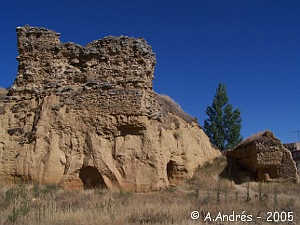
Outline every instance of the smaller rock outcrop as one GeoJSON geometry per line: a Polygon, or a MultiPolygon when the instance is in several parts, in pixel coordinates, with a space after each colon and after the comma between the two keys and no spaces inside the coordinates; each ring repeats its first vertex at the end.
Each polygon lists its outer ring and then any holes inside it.
{"type": "Polygon", "coordinates": [[[244,141],[232,150],[226,151],[225,153],[232,168],[237,168],[239,175],[238,173],[239,180],[243,180],[243,176],[247,176],[258,181],[264,181],[268,182],[273,181],[289,181],[298,182],[298,178],[296,165],[292,158],[290,151],[283,146],[279,139],[276,138],[272,132],[266,130],[250,137],[244,141]]]}

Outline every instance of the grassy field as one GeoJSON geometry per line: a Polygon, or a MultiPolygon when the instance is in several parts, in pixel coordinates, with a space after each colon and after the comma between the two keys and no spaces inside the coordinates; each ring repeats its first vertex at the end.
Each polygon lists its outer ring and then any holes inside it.
{"type": "Polygon", "coordinates": [[[272,224],[276,222],[267,222],[267,216],[273,220],[287,220],[276,224],[300,224],[300,197],[300,184],[255,183],[251,182],[236,186],[232,181],[218,176],[224,169],[227,161],[223,158],[219,158],[213,163],[199,168],[192,179],[163,191],[149,193],[111,192],[107,190],[97,189],[72,191],[62,190],[55,185],[40,186],[36,184],[25,184],[13,187],[0,187],[0,224],[24,224],[78,225],[110,224],[115,225],[142,224],[171,224],[178,225],[207,224],[272,224]],[[241,217],[235,219],[240,222],[232,222],[228,221],[230,217],[224,217],[225,223],[218,216],[233,215],[233,210],[235,215],[248,215],[252,215],[252,222],[241,223],[241,217]],[[191,211],[199,211],[200,217],[196,220],[191,219],[191,211]],[[293,222],[287,222],[291,215],[287,212],[292,212],[293,222]],[[219,220],[210,222],[208,215],[219,220]],[[257,215],[261,216],[261,219],[256,219],[257,215]],[[206,216],[206,222],[203,221],[206,216]]]}

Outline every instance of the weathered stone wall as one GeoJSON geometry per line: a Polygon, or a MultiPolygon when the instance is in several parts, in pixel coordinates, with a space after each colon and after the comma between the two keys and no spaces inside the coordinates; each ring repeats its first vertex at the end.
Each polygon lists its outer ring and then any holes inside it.
{"type": "MultiPolygon", "coordinates": [[[[42,183],[58,183],[67,188],[78,188],[95,186],[139,191],[156,190],[167,187],[172,182],[191,177],[195,169],[201,164],[221,154],[211,146],[208,138],[196,123],[188,123],[180,118],[166,121],[178,121],[169,125],[167,130],[162,123],[163,119],[162,108],[158,102],[156,93],[152,89],[152,82],[156,60],[151,48],[145,40],[126,37],[108,37],[90,43],[83,47],[72,43],[61,43],[58,33],[47,29],[24,26],[17,29],[18,36],[19,62],[18,75],[4,102],[0,102],[2,111],[0,117],[0,182],[11,183],[26,180],[42,183]]],[[[170,113],[164,116],[176,117],[170,113]]]]}
{"type": "Polygon", "coordinates": [[[126,88],[151,89],[156,58],[151,48],[143,38],[136,39],[123,36],[119,37],[110,36],[103,39],[91,42],[84,47],[70,42],[63,44],[59,41],[60,34],[53,31],[42,28],[34,28],[26,26],[17,28],[18,38],[18,49],[20,54],[18,57],[19,63],[19,75],[15,84],[18,86],[31,83],[33,87],[38,89],[42,87],[50,88],[68,84],[68,85],[90,83],[91,86],[95,80],[99,87],[116,88],[126,88]]]}

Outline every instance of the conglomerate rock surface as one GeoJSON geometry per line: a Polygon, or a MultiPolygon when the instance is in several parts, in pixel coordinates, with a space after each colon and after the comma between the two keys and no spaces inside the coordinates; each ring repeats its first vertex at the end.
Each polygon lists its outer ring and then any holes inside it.
{"type": "Polygon", "coordinates": [[[72,43],[60,43],[60,34],[48,29],[26,26],[17,28],[18,40],[19,64],[17,77],[6,98],[0,102],[0,182],[6,184],[28,181],[44,184],[56,183],[68,189],[96,187],[106,187],[112,190],[119,188],[134,191],[146,191],[162,189],[182,179],[190,178],[197,167],[205,162],[213,159],[220,154],[210,143],[208,138],[196,122],[190,121],[174,112],[163,110],[163,103],[152,89],[152,82],[156,58],[150,47],[142,37],[137,39],[124,36],[117,37],[109,36],[82,46],[72,43]]]}

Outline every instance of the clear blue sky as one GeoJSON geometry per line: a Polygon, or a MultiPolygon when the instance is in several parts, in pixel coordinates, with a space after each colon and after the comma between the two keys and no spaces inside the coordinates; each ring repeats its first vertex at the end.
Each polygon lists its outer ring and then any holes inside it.
{"type": "Polygon", "coordinates": [[[269,129],[284,142],[290,142],[297,141],[297,134],[289,132],[300,129],[300,106],[299,101],[300,89],[300,0],[161,0],[116,0],[98,1],[87,0],[83,1],[47,0],[19,1],[11,0],[0,2],[0,61],[0,86],[9,87],[13,82],[17,73],[17,44],[15,28],[26,24],[49,28],[61,33],[61,42],[71,41],[83,45],[108,35],[124,35],[136,37],[144,37],[152,47],[157,56],[157,61],[154,84],[154,90],[159,93],[167,94],[180,104],[185,111],[198,118],[201,126],[206,117],[205,112],[206,107],[211,104],[215,91],[219,82],[226,84],[229,97],[233,106],[241,109],[243,123],[242,134],[245,138],[261,130],[269,129]]]}

